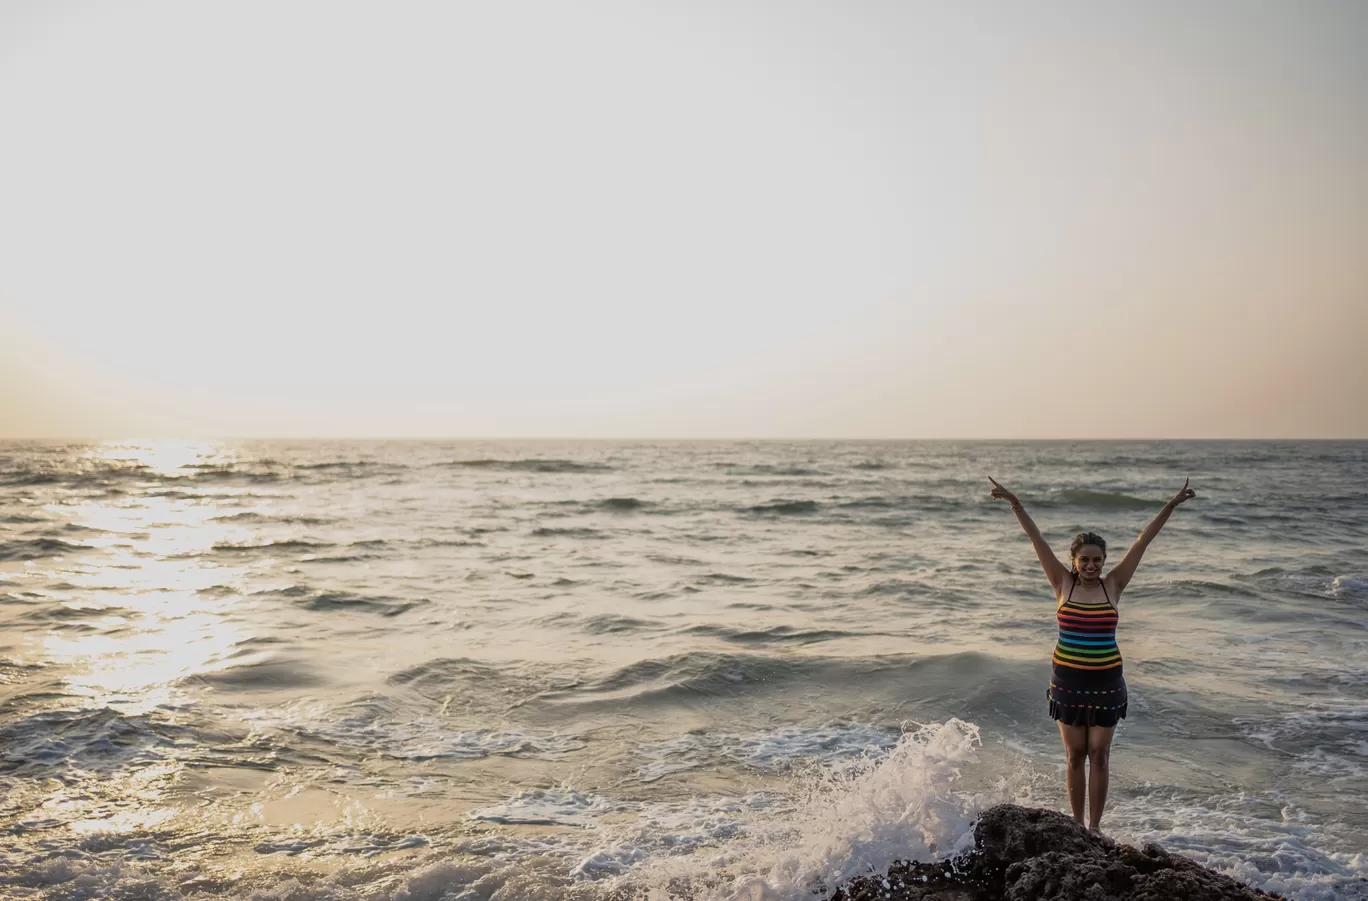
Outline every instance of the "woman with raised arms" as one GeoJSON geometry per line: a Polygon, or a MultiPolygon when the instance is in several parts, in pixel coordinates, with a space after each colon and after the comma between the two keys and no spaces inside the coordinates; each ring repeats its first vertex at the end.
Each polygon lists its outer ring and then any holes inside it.
{"type": "Polygon", "coordinates": [[[1059,561],[1017,497],[991,478],[991,497],[1008,501],[1020,524],[1029,537],[1055,594],[1059,635],[1053,657],[1053,674],[1047,694],[1050,716],[1056,720],[1064,744],[1067,764],[1066,785],[1074,819],[1083,824],[1086,785],[1089,831],[1098,832],[1108,790],[1109,751],[1115,727],[1126,714],[1128,700],[1121,655],[1116,642],[1119,602],[1147,547],[1177,507],[1196,495],[1186,479],[1183,487],[1148,524],[1119,563],[1104,576],[1101,571],[1106,558],[1106,542],[1094,532],[1079,533],[1070,544],[1070,569],[1059,561]]]}

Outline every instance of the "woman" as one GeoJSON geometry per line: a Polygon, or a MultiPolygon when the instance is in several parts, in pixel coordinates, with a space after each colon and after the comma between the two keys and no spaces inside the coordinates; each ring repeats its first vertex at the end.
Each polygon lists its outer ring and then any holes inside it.
{"type": "Polygon", "coordinates": [[[1066,754],[1068,795],[1074,819],[1082,825],[1086,782],[1090,831],[1098,833],[1108,788],[1109,749],[1117,722],[1126,716],[1127,696],[1120,653],[1115,640],[1119,600],[1148,546],[1177,507],[1196,495],[1187,482],[1142,532],[1119,564],[1104,576],[1100,573],[1106,558],[1106,542],[1093,532],[1078,533],[1070,547],[1071,570],[1058,560],[1017,497],[991,478],[991,498],[1007,500],[1031,541],[1056,595],[1059,636],[1053,657],[1053,676],[1047,693],[1050,714],[1058,723],[1066,754]],[[1085,778],[1085,760],[1090,764],[1085,778]]]}

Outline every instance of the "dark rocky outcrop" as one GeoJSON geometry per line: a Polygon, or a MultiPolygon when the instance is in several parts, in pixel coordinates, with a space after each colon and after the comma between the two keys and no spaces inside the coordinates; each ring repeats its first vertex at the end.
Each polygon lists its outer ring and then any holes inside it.
{"type": "Polygon", "coordinates": [[[1267,894],[1149,843],[1139,850],[1090,833],[1066,815],[1055,811],[1000,805],[985,812],[975,827],[975,849],[953,860],[935,864],[896,862],[885,875],[858,878],[836,890],[831,901],[1094,901],[1262,901],[1282,897],[1267,894]]]}

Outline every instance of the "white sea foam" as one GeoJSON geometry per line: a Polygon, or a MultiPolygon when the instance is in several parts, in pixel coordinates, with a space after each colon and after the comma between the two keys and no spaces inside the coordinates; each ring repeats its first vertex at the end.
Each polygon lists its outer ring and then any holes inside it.
{"type": "Polygon", "coordinates": [[[471,819],[508,824],[586,826],[604,815],[626,809],[630,806],[624,802],[615,801],[590,793],[582,793],[567,789],[536,789],[519,793],[504,803],[472,811],[470,815],[471,819]]]}
{"type": "Polygon", "coordinates": [[[955,855],[972,844],[972,824],[983,804],[1007,798],[1006,786],[992,796],[960,792],[961,769],[975,761],[980,740],[977,726],[957,720],[908,731],[889,752],[860,759],[834,761],[808,785],[790,808],[747,822],[737,839],[719,843],[706,854],[694,847],[688,855],[654,855],[637,864],[624,879],[655,901],[684,896],[715,899],[810,899],[815,888],[833,886],[858,874],[883,871],[897,859],[931,860],[955,855]]]}
{"type": "Polygon", "coordinates": [[[828,761],[886,751],[897,745],[898,735],[890,731],[865,724],[847,723],[814,727],[794,726],[752,733],[707,732],[693,733],[673,740],[639,747],[635,753],[651,761],[637,769],[638,781],[651,782],[670,774],[714,763],[720,758],[760,770],[778,771],[803,761],[828,761]]]}
{"type": "Polygon", "coordinates": [[[1368,854],[1352,849],[1328,852],[1323,850],[1327,837],[1325,824],[1275,791],[1258,793],[1242,792],[1208,798],[1194,797],[1172,789],[1161,789],[1109,808],[1115,838],[1138,845],[1153,841],[1202,864],[1271,893],[1284,894],[1299,901],[1344,901],[1348,898],[1368,897],[1368,882],[1361,882],[1364,892],[1359,895],[1345,895],[1346,885],[1368,879],[1368,854]]]}
{"type": "MultiPolygon", "coordinates": [[[[757,792],[739,798],[699,797],[676,801],[634,801],[568,788],[528,790],[471,814],[473,823],[568,826],[574,830],[538,834],[496,833],[426,846],[428,837],[416,834],[298,832],[264,839],[255,847],[258,860],[283,862],[275,872],[256,867],[250,897],[259,901],[436,901],[496,901],[507,898],[559,901],[614,896],[623,890],[645,899],[812,901],[813,892],[863,874],[883,872],[896,859],[942,860],[968,848],[978,811],[1000,801],[1021,800],[1026,786],[1004,781],[987,790],[967,791],[962,774],[980,763],[979,729],[971,724],[953,720],[908,731],[887,752],[876,744],[864,758],[833,758],[791,779],[791,793],[757,792]],[[284,862],[300,855],[336,863],[334,874],[302,880],[284,862]],[[386,854],[388,864],[347,864],[345,860],[386,854]]],[[[1158,790],[1115,807],[1116,837],[1133,842],[1153,841],[1253,885],[1305,901],[1353,898],[1345,888],[1368,876],[1368,860],[1363,853],[1320,851],[1325,825],[1275,792],[1196,798],[1171,790],[1158,790]]],[[[106,846],[96,843],[61,860],[23,865],[25,885],[41,898],[168,897],[219,878],[206,873],[165,870],[161,854],[136,860],[137,842],[106,846]]],[[[0,854],[0,865],[21,862],[0,854]]]]}
{"type": "MultiPolygon", "coordinates": [[[[448,897],[465,901],[488,901],[495,898],[540,899],[590,898],[627,888],[663,900],[686,888],[695,898],[735,899],[761,892],[768,898],[810,901],[814,885],[832,886],[854,875],[884,869],[895,859],[948,857],[968,846],[973,820],[982,805],[1007,798],[1004,790],[991,797],[960,791],[961,768],[975,763],[979,739],[977,726],[953,720],[907,732],[886,754],[877,743],[863,759],[837,758],[793,781],[794,793],[757,792],[738,798],[716,797],[661,802],[629,801],[567,788],[528,790],[471,814],[472,821],[493,824],[575,826],[572,832],[479,837],[422,850],[428,837],[411,834],[294,832],[263,839],[254,847],[259,858],[279,860],[301,855],[324,859],[401,852],[419,855],[372,871],[341,864],[333,875],[300,883],[290,869],[281,869],[277,880],[258,874],[251,897],[263,901],[286,898],[325,901],[415,901],[448,897]]],[[[41,897],[174,896],[177,888],[214,882],[213,876],[152,871],[126,860],[115,866],[103,858],[74,856],[59,863],[25,866],[25,884],[42,891],[41,897]]]]}
{"type": "Polygon", "coordinates": [[[1334,577],[1328,588],[1328,593],[1337,598],[1354,599],[1368,599],[1368,578],[1354,576],[1342,575],[1334,577]]]}

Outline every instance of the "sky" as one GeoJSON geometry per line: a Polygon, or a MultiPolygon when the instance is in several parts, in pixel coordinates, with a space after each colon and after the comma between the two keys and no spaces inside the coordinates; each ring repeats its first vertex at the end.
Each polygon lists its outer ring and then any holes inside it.
{"type": "Polygon", "coordinates": [[[0,2],[0,437],[1368,438],[1368,4],[1359,0],[997,3],[510,0],[503,2],[0,2]]]}

